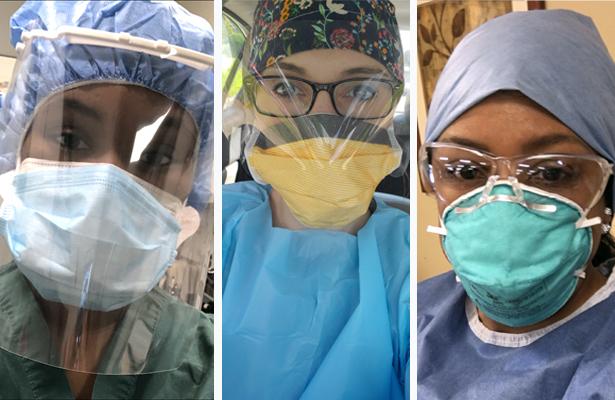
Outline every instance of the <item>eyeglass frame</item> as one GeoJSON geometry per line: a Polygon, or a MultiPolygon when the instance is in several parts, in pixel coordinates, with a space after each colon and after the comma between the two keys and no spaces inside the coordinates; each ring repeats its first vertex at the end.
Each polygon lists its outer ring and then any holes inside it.
{"type": "Polygon", "coordinates": [[[554,157],[575,157],[580,159],[596,161],[600,165],[603,175],[600,190],[596,193],[589,206],[588,210],[595,206],[600,197],[604,192],[608,183],[609,178],[614,175],[614,164],[603,157],[598,155],[588,155],[555,153],[551,153],[532,155],[523,155],[511,157],[497,156],[491,154],[474,148],[453,143],[439,142],[433,142],[422,145],[419,151],[419,166],[421,179],[429,185],[430,192],[437,193],[433,179],[433,173],[426,167],[432,165],[428,160],[428,148],[453,148],[468,151],[478,156],[486,158],[491,161],[493,165],[497,167],[499,161],[505,160],[517,166],[518,160],[535,159],[546,159],[554,157]]]}
{"type": "Polygon", "coordinates": [[[293,118],[308,115],[311,111],[318,95],[322,91],[326,91],[329,95],[335,111],[339,116],[352,118],[359,120],[372,120],[384,118],[395,109],[395,106],[399,101],[403,93],[404,83],[398,81],[386,79],[372,78],[367,79],[363,78],[353,78],[327,83],[319,83],[301,78],[291,77],[283,77],[272,75],[261,76],[256,74],[249,74],[244,79],[244,84],[249,90],[246,91],[250,100],[260,114],[271,117],[282,118],[293,118]],[[392,99],[389,110],[383,115],[376,117],[352,117],[339,112],[334,96],[335,88],[341,84],[354,81],[374,81],[386,83],[390,85],[392,90],[392,99]],[[293,115],[278,115],[270,113],[262,112],[256,102],[256,91],[255,84],[267,79],[296,80],[309,85],[312,89],[312,99],[307,111],[301,114],[293,115]]]}

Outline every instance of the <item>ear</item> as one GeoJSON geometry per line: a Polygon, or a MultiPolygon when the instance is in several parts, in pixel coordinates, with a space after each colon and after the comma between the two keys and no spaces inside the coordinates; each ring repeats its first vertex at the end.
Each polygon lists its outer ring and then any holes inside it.
{"type": "Polygon", "coordinates": [[[200,216],[197,210],[189,206],[185,206],[178,211],[175,216],[181,226],[181,230],[177,238],[176,249],[186,240],[196,233],[200,224],[200,216]]]}

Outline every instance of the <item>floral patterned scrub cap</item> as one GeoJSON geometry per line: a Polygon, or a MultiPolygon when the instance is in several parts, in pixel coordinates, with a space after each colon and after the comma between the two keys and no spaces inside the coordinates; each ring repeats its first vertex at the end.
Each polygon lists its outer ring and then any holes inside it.
{"type": "Polygon", "coordinates": [[[398,26],[395,14],[395,8],[389,0],[347,0],[343,1],[325,0],[260,0],[255,12],[252,34],[252,45],[248,67],[253,72],[258,73],[273,65],[282,58],[304,51],[316,49],[352,49],[371,57],[383,65],[398,82],[403,82],[403,58],[398,26]]]}

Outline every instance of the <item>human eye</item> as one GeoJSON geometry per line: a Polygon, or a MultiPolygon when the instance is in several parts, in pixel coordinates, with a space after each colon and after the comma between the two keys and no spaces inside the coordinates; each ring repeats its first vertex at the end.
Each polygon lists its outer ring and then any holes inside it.
{"type": "Polygon", "coordinates": [[[71,130],[62,130],[56,139],[59,145],[62,150],[71,152],[91,150],[87,142],[82,135],[75,131],[71,130]]]}
{"type": "Polygon", "coordinates": [[[298,96],[302,94],[301,89],[297,85],[292,82],[286,81],[281,82],[277,83],[273,86],[272,90],[276,96],[281,97],[288,98],[298,96]]]}
{"type": "Polygon", "coordinates": [[[540,186],[549,186],[568,185],[574,182],[577,178],[578,174],[578,170],[572,163],[557,159],[552,159],[550,160],[545,160],[534,164],[528,169],[527,174],[530,183],[540,186]]]}
{"type": "Polygon", "coordinates": [[[144,151],[141,155],[139,161],[142,166],[146,166],[150,168],[162,168],[167,167],[171,165],[173,161],[173,149],[169,146],[163,145],[165,146],[159,146],[150,150],[144,151]]]}
{"type": "Polygon", "coordinates": [[[474,162],[470,160],[458,160],[456,161],[450,161],[443,165],[443,177],[448,180],[468,183],[486,179],[488,175],[485,166],[474,162]]]}
{"type": "Polygon", "coordinates": [[[361,102],[367,102],[372,100],[376,97],[377,93],[376,89],[368,85],[364,84],[357,84],[351,88],[347,91],[346,96],[350,98],[354,101],[361,102]]]}

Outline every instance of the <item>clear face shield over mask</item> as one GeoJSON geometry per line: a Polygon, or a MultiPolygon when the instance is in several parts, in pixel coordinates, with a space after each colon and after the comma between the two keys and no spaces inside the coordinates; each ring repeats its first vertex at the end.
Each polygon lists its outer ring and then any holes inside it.
{"type": "Polygon", "coordinates": [[[304,228],[343,229],[369,212],[376,186],[389,174],[402,174],[402,150],[395,136],[393,121],[396,107],[403,93],[403,52],[394,6],[390,1],[368,2],[298,2],[262,1],[256,5],[252,30],[244,48],[243,63],[242,114],[235,111],[232,115],[243,114],[248,133],[243,135],[244,153],[252,178],[263,184],[269,184],[281,197],[294,217],[304,228]]]}
{"type": "MultiPolygon", "coordinates": [[[[258,182],[271,185],[282,197],[294,215],[303,225],[313,228],[333,228],[345,226],[367,212],[376,187],[383,178],[398,170],[402,157],[402,151],[393,132],[392,117],[404,85],[391,78],[384,68],[378,73],[356,73],[343,80],[315,79],[309,80],[279,63],[260,74],[249,75],[244,80],[249,113],[254,118],[246,138],[245,153],[251,174],[258,182]]],[[[318,57],[323,55],[315,51],[314,55],[318,57]]]]}
{"type": "MultiPolygon", "coordinates": [[[[192,190],[202,140],[197,123],[191,113],[175,100],[161,94],[173,89],[162,85],[157,93],[149,84],[129,82],[120,71],[135,70],[144,77],[158,71],[178,71],[178,79],[199,80],[198,74],[210,67],[211,57],[198,52],[128,35],[74,28],[67,28],[58,32],[35,31],[25,34],[18,46],[19,58],[7,101],[36,104],[26,121],[24,115],[3,115],[7,129],[20,130],[15,170],[5,174],[1,185],[0,232],[5,238],[18,270],[3,270],[5,286],[10,279],[17,313],[0,313],[3,329],[0,348],[38,362],[75,371],[104,374],[130,374],[149,373],[177,368],[183,349],[188,349],[191,342],[179,343],[160,328],[169,319],[167,305],[171,298],[156,287],[177,257],[177,248],[200,227],[199,213],[185,202],[192,190]],[[179,350],[176,356],[153,362],[150,357],[166,345],[179,350]],[[80,74],[96,76],[96,68],[107,77],[112,69],[118,71],[118,79],[83,79],[80,74]],[[47,75],[40,70],[42,56],[47,57],[45,65],[52,69],[47,75]],[[74,74],[74,83],[63,83],[74,74]]],[[[177,320],[173,329],[192,330],[196,325],[196,312],[184,320],[177,320]]],[[[207,92],[197,89],[187,95],[205,104],[207,92]]],[[[208,260],[199,260],[204,270],[208,260]]]]}
{"type": "Polygon", "coordinates": [[[430,143],[421,148],[420,165],[423,180],[446,207],[441,216],[441,227],[430,227],[431,232],[443,235],[443,248],[466,292],[479,309],[492,319],[511,327],[527,326],[544,320],[560,309],[573,294],[579,278],[584,278],[592,248],[592,227],[603,222],[601,216],[591,214],[602,196],[614,166],[601,157],[592,155],[550,154],[510,158],[493,156],[475,149],[448,143],[430,143]]]}

